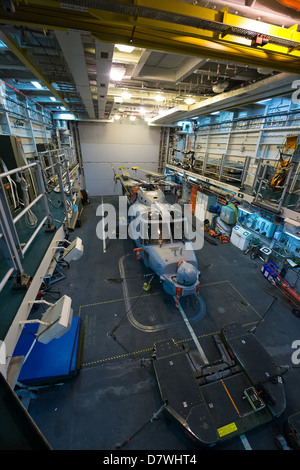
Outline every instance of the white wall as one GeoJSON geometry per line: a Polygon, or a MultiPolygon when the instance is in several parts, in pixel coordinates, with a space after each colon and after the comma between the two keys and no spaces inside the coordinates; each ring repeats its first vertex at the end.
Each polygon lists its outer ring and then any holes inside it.
{"type": "Polygon", "coordinates": [[[83,122],[78,123],[83,163],[86,185],[89,196],[110,195],[122,195],[120,182],[114,183],[112,164],[117,174],[121,172],[118,169],[119,166],[129,167],[138,165],[147,170],[157,171],[159,150],[160,134],[160,127],[149,127],[144,124],[126,124],[83,122]]]}

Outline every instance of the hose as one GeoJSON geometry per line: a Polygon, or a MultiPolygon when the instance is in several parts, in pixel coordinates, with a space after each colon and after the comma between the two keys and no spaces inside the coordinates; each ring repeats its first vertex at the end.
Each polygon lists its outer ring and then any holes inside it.
{"type": "MultiPolygon", "coordinates": [[[[25,208],[29,205],[29,201],[28,188],[29,186],[25,178],[23,176],[19,179],[23,193],[23,195],[24,199],[23,204],[25,208]]],[[[36,227],[38,220],[38,219],[33,212],[32,212],[30,208],[26,213],[25,216],[25,222],[28,227],[32,228],[36,227]]]]}

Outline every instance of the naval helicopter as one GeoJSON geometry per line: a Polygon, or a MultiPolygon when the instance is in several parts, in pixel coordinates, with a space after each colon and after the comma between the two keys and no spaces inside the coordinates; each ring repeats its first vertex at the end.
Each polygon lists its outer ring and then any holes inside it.
{"type": "Polygon", "coordinates": [[[189,237],[187,218],[183,216],[181,208],[178,203],[173,205],[167,202],[163,188],[168,187],[178,188],[179,185],[166,179],[164,175],[154,172],[150,172],[139,167],[130,168],[136,173],[132,177],[127,167],[119,167],[121,174],[115,175],[115,179],[121,182],[124,194],[126,193],[129,205],[129,215],[132,239],[134,238],[136,246],[134,250],[138,259],[142,260],[145,266],[158,275],[165,291],[176,299],[176,305],[178,309],[179,299],[183,296],[198,295],[200,288],[198,262],[189,237]],[[148,182],[136,177],[137,170],[145,172],[148,182]]]}

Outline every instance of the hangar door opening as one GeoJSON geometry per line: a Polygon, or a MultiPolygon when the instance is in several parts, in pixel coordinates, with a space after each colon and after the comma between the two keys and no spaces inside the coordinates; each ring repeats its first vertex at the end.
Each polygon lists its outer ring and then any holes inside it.
{"type": "Polygon", "coordinates": [[[149,127],[144,124],[123,124],[107,123],[79,122],[78,127],[80,139],[82,157],[86,186],[89,196],[95,196],[122,195],[120,183],[115,184],[113,167],[118,175],[118,167],[123,166],[130,168],[133,166],[140,166],[145,169],[151,171],[157,171],[160,139],[160,127],[149,127]]]}

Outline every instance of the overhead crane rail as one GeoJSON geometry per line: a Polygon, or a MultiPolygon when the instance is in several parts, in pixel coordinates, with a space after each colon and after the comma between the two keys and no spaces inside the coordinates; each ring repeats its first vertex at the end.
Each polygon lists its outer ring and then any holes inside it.
{"type": "Polygon", "coordinates": [[[220,54],[226,60],[234,60],[238,62],[267,67],[276,70],[294,73],[298,73],[300,64],[300,35],[297,24],[287,28],[282,27],[228,13],[228,6],[220,11],[187,4],[172,0],[165,2],[142,0],[134,3],[123,1],[93,0],[69,0],[67,4],[54,0],[50,1],[32,0],[20,0],[11,12],[6,11],[4,7],[0,7],[0,23],[61,30],[75,29],[87,33],[104,42],[130,42],[133,46],[193,55],[202,55],[212,58],[220,58],[220,54]]]}

